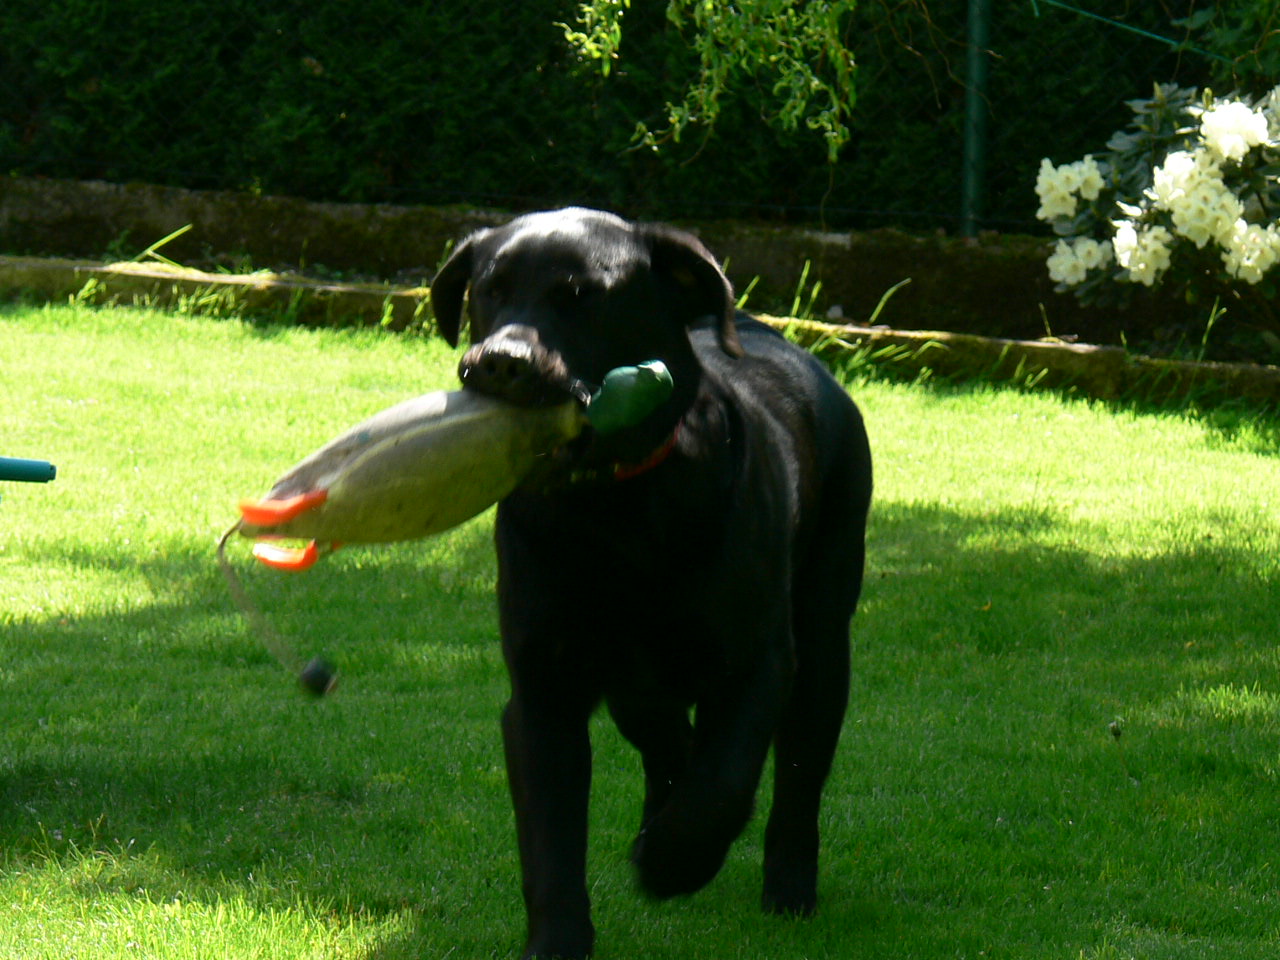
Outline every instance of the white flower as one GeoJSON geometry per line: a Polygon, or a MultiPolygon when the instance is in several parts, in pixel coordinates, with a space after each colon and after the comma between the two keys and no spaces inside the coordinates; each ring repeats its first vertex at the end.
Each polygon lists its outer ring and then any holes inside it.
{"type": "Polygon", "coordinates": [[[1203,248],[1210,239],[1223,243],[1230,237],[1236,222],[1243,214],[1243,205],[1237,196],[1229,190],[1221,180],[1206,177],[1202,179],[1187,193],[1175,199],[1170,206],[1174,226],[1179,234],[1195,243],[1198,248],[1203,248]]]}
{"type": "Polygon", "coordinates": [[[1084,280],[1089,270],[1103,265],[1111,261],[1111,246],[1086,237],[1073,240],[1060,240],[1056,243],[1054,251],[1046,261],[1050,278],[1056,282],[1071,286],[1078,284],[1084,280]]]}
{"type": "Polygon", "coordinates": [[[1178,197],[1186,193],[1192,183],[1197,179],[1198,170],[1195,155],[1187,151],[1177,151],[1169,154],[1162,165],[1156,167],[1153,172],[1153,184],[1150,195],[1159,207],[1170,209],[1171,203],[1178,197]]]}
{"type": "Polygon", "coordinates": [[[1223,263],[1231,275],[1251,284],[1257,284],[1280,258],[1280,235],[1274,223],[1265,227],[1240,219],[1234,224],[1231,236],[1224,242],[1223,263]]]}
{"type": "Polygon", "coordinates": [[[1096,200],[1105,184],[1100,167],[1090,154],[1074,164],[1079,174],[1079,193],[1082,198],[1089,201],[1096,200]]]}
{"type": "MultiPolygon", "coordinates": [[[[1179,136],[1199,132],[1194,146],[1171,152],[1152,168],[1150,186],[1140,197],[1114,198],[1111,240],[1100,242],[1088,236],[1068,236],[1058,241],[1046,261],[1050,277],[1061,286],[1076,286],[1114,261],[1120,269],[1117,277],[1152,287],[1171,266],[1173,246],[1189,241],[1202,250],[1212,242],[1220,251],[1226,274],[1243,283],[1256,284],[1280,265],[1280,220],[1254,181],[1241,186],[1244,173],[1265,177],[1267,191],[1280,183],[1269,166],[1256,171],[1240,163],[1257,147],[1265,148],[1264,164],[1280,146],[1280,84],[1252,108],[1247,102],[1220,100],[1208,108],[1196,105],[1188,108],[1199,127],[1179,130],[1179,136]]],[[[1035,187],[1040,202],[1037,218],[1055,223],[1059,235],[1091,226],[1093,217],[1075,219],[1083,203],[1097,214],[1101,196],[1120,186],[1119,174],[1089,155],[1074,163],[1056,166],[1047,158],[1041,161],[1035,187]]]]}
{"type": "Polygon", "coordinates": [[[1041,195],[1041,204],[1036,213],[1037,218],[1046,221],[1051,221],[1060,216],[1065,217],[1072,217],[1076,214],[1077,204],[1076,198],[1071,194],[1055,190],[1041,195]]]}
{"type": "Polygon", "coordinates": [[[1170,261],[1169,244],[1173,238],[1168,229],[1162,226],[1148,227],[1139,232],[1131,222],[1122,222],[1117,225],[1117,231],[1112,242],[1117,262],[1128,271],[1130,280],[1152,286],[1161,273],[1168,268],[1170,261]]]}
{"type": "Polygon", "coordinates": [[[1079,238],[1074,245],[1074,253],[1087,269],[1091,269],[1101,266],[1110,262],[1112,258],[1112,245],[1087,238],[1079,238]]]}
{"type": "Polygon", "coordinates": [[[1069,285],[1075,285],[1084,280],[1087,272],[1087,267],[1077,255],[1073,246],[1065,240],[1059,240],[1055,246],[1055,250],[1046,261],[1050,279],[1058,283],[1069,285]]]}
{"type": "Polygon", "coordinates": [[[1072,175],[1069,170],[1070,164],[1055,168],[1049,159],[1043,158],[1038,172],[1036,184],[1036,192],[1040,200],[1040,206],[1036,214],[1038,219],[1050,221],[1060,216],[1070,217],[1075,215],[1077,202],[1073,192],[1079,185],[1079,178],[1072,175]]]}
{"type": "Polygon", "coordinates": [[[1081,173],[1078,163],[1060,165],[1056,168],[1055,174],[1058,187],[1069,194],[1076,194],[1081,188],[1081,173]]]}
{"type": "MultiPolygon", "coordinates": [[[[1240,200],[1224,183],[1219,162],[1209,150],[1201,148],[1194,151],[1175,151],[1153,170],[1152,187],[1145,192],[1154,209],[1167,211],[1171,214],[1175,232],[1202,248],[1212,239],[1221,242],[1230,235],[1235,223],[1244,213],[1240,200]]],[[[1130,216],[1140,215],[1141,210],[1135,210],[1130,216]]]]}
{"type": "Polygon", "coordinates": [[[1133,224],[1128,221],[1115,224],[1117,229],[1112,241],[1115,259],[1122,268],[1128,269],[1134,252],[1137,246],[1137,233],[1133,224]]]}
{"type": "Polygon", "coordinates": [[[1253,110],[1243,103],[1231,101],[1216,106],[1204,112],[1201,118],[1201,134],[1211,149],[1224,159],[1241,160],[1251,148],[1268,141],[1268,122],[1263,113],[1253,110]]]}
{"type": "Polygon", "coordinates": [[[1036,192],[1041,202],[1036,217],[1046,221],[1051,221],[1060,216],[1073,217],[1077,209],[1077,194],[1086,201],[1096,200],[1105,184],[1101,168],[1091,155],[1082,160],[1055,167],[1048,158],[1042,159],[1036,182],[1036,192]]]}

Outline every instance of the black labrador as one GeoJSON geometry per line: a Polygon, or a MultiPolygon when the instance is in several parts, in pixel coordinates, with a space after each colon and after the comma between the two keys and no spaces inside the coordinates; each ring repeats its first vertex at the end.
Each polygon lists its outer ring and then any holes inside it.
{"type": "Polygon", "coordinates": [[[602,701],[642,758],[646,792],[633,858],[643,888],[660,898],[696,891],[714,877],[749,817],[770,743],[775,751],[775,785],[765,842],[763,904],[767,911],[803,915],[815,910],[820,795],[831,764],[849,695],[849,625],[860,593],[871,482],[871,458],[860,414],[844,390],[813,357],[735,309],[730,282],[697,239],[667,226],[630,223],[608,213],[574,208],[528,215],[466,237],[441,269],[430,291],[440,331],[456,346],[467,290],[472,344],[459,365],[464,387],[522,404],[558,403],[596,384],[613,368],[660,358],[674,377],[673,395],[642,422],[606,436],[588,432],[555,452],[497,510],[501,634],[512,693],[501,719],[529,922],[524,958],[589,957],[594,939],[585,874],[591,753],[587,719],[602,701]]]}

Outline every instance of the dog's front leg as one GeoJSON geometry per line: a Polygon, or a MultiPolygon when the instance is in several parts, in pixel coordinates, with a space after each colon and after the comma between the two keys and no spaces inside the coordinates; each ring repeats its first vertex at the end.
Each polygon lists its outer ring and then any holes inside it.
{"type": "Polygon", "coordinates": [[[587,721],[590,711],[545,696],[529,697],[516,687],[504,712],[502,723],[508,777],[514,805],[528,926],[524,960],[560,958],[574,960],[591,956],[594,936],[585,876],[588,801],[591,773],[591,760],[587,721]]]}
{"type": "Polygon", "coordinates": [[[718,689],[699,700],[691,755],[685,772],[672,789],[663,806],[639,834],[632,854],[643,887],[655,896],[666,897],[693,892],[709,882],[719,870],[731,845],[750,818],[761,771],[790,683],[790,667],[783,656],[764,658],[746,675],[724,680],[718,689]]]}

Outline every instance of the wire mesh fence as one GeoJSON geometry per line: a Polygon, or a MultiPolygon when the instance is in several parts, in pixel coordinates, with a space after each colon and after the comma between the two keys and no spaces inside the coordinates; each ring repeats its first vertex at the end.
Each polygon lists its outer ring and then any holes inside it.
{"type": "Polygon", "coordinates": [[[892,15],[874,19],[871,37],[860,42],[860,124],[864,137],[844,174],[852,179],[869,178],[875,155],[894,155],[898,181],[887,175],[869,195],[876,201],[858,212],[862,222],[956,228],[965,216],[965,163],[977,166],[971,204],[977,227],[1005,230],[1034,230],[1035,197],[1032,188],[1040,158],[1048,156],[1059,162],[1102,150],[1110,134],[1130,119],[1124,100],[1149,95],[1155,81],[1203,85],[1211,73],[1205,56],[1181,49],[1174,13],[1160,4],[1092,1],[1092,10],[1060,4],[971,0],[967,3],[929,4],[923,28],[906,34],[892,15]],[[905,159],[891,144],[904,136],[914,142],[905,159]],[[905,102],[895,91],[903,88],[931,93],[905,102]],[[971,38],[977,40],[976,58],[967,57],[971,38]],[[911,81],[912,75],[928,77],[928,85],[911,81]]]}
{"type": "Polygon", "coordinates": [[[963,224],[965,126],[982,162],[969,196],[973,226],[1008,231],[1036,230],[1033,185],[1041,156],[1060,162],[1097,150],[1128,119],[1123,100],[1148,94],[1154,81],[1201,85],[1211,76],[1211,58],[1186,47],[1185,17],[1215,3],[1196,0],[863,0],[850,23],[849,41],[859,64],[855,138],[835,166],[815,138],[776,132],[762,123],[768,89],[744,89],[712,134],[692,137],[659,156],[633,149],[630,137],[637,120],[655,121],[687,65],[657,3],[635,5],[619,68],[608,82],[576,71],[556,25],[574,14],[570,0],[533,0],[516,6],[394,0],[256,3],[245,0],[197,0],[177,5],[145,0],[9,0],[0,11],[0,169],[20,175],[101,179],[268,192],[339,201],[493,205],[516,209],[579,201],[638,215],[783,219],[857,228],[884,226],[955,231],[963,224]],[[967,54],[974,5],[985,9],[985,87],[973,98],[967,54]]]}
{"type": "Polygon", "coordinates": [[[1202,53],[1172,45],[1180,33],[1158,4],[1129,4],[1132,14],[1127,20],[1098,18],[1096,12],[1126,4],[1093,2],[1093,16],[1080,7],[1048,6],[1044,1],[1013,4],[992,19],[990,100],[991,116],[985,148],[990,167],[983,208],[987,224],[997,228],[1025,226],[1036,203],[1031,188],[1040,159],[1047,156],[1059,163],[1102,150],[1111,134],[1133,118],[1124,100],[1150,96],[1155,82],[1174,82],[1184,86],[1203,86],[1210,81],[1212,62],[1202,53]]]}

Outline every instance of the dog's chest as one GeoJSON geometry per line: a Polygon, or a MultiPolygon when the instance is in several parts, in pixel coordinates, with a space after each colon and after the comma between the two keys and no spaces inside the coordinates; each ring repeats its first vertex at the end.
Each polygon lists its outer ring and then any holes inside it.
{"type": "Polygon", "coordinates": [[[691,704],[696,701],[708,681],[716,672],[714,666],[719,657],[706,636],[673,630],[660,621],[648,625],[622,630],[606,641],[605,654],[600,663],[605,694],[622,693],[650,698],[672,699],[691,704]]]}

